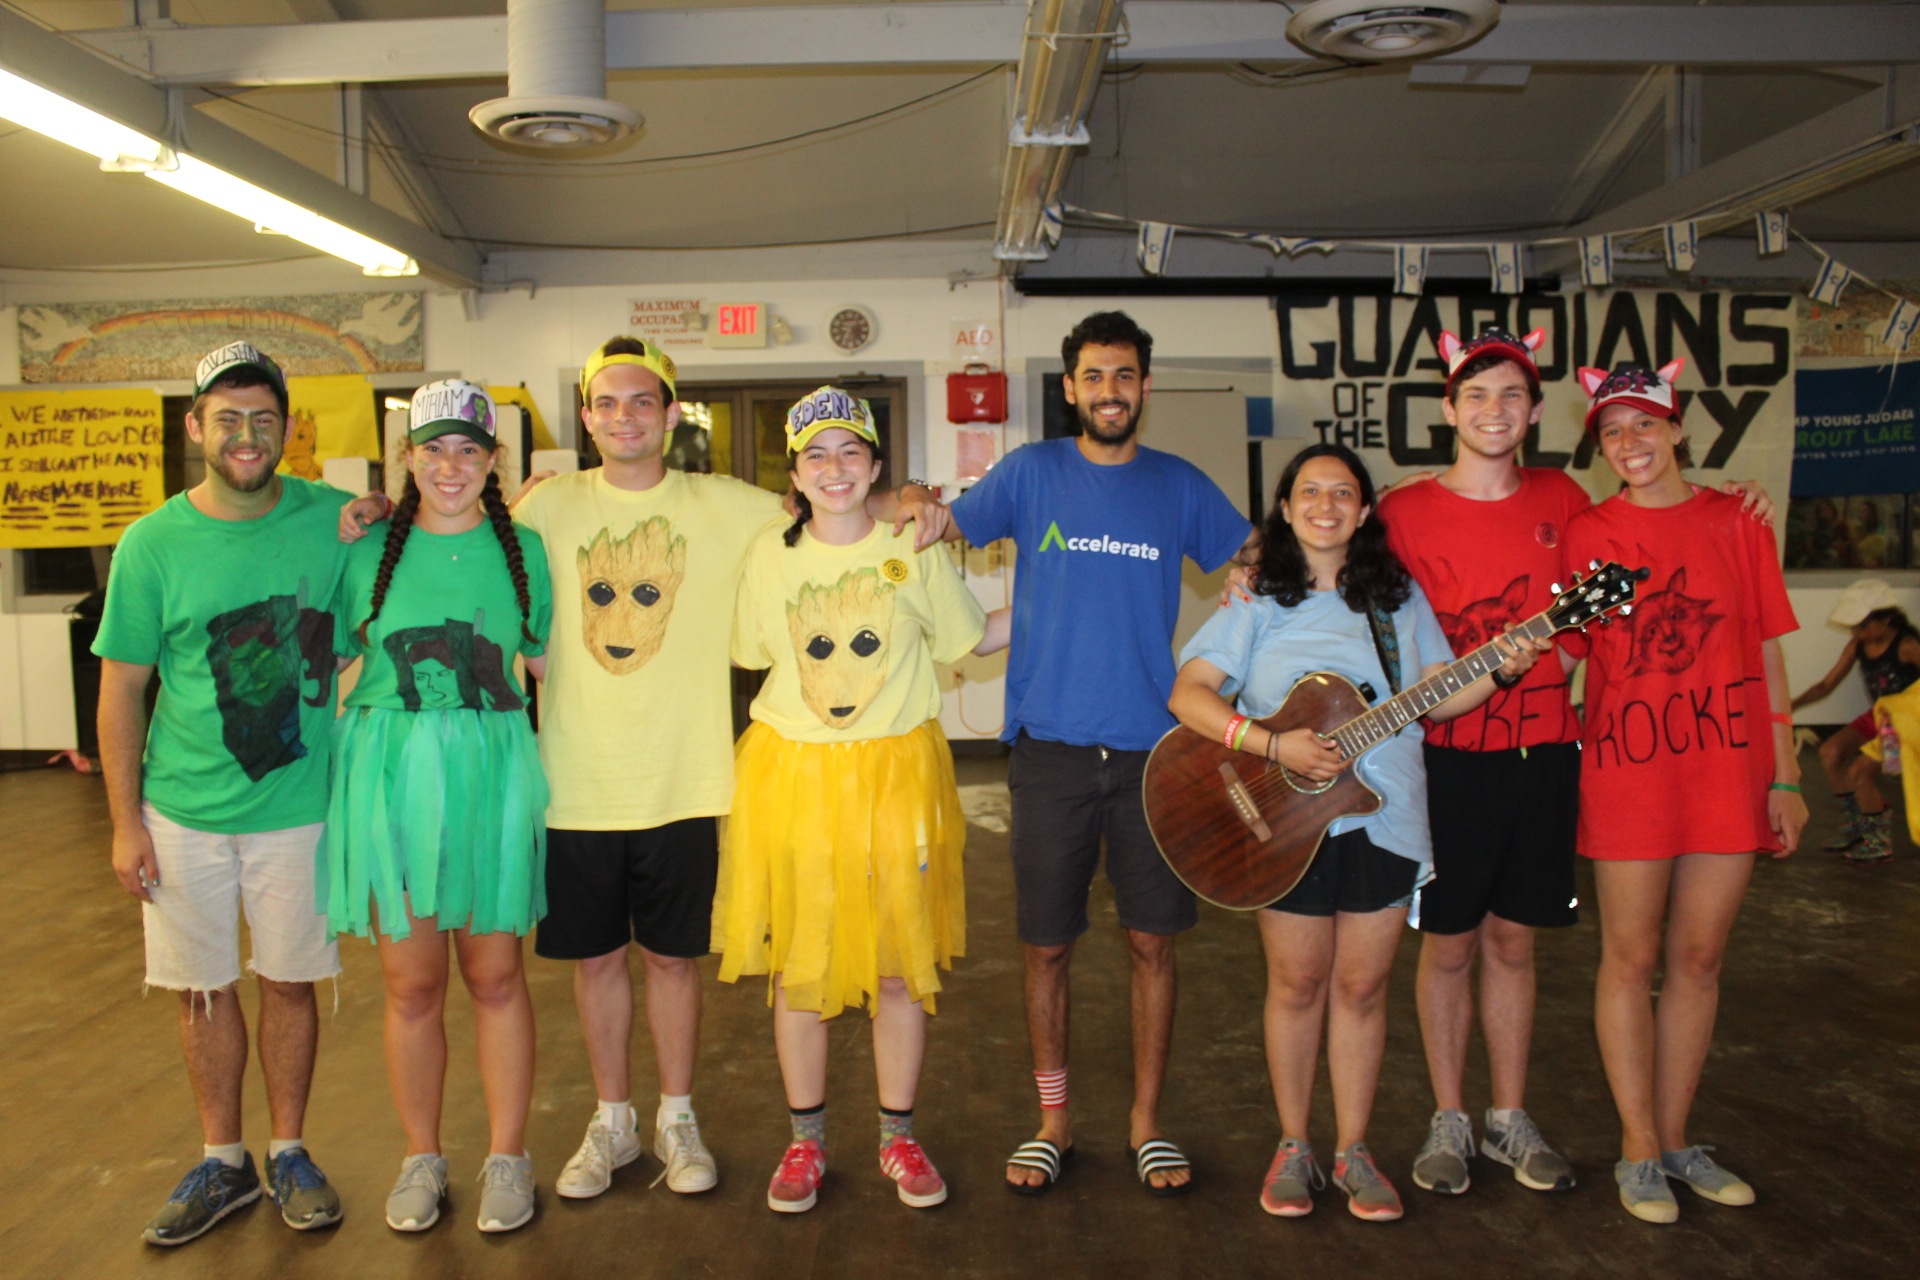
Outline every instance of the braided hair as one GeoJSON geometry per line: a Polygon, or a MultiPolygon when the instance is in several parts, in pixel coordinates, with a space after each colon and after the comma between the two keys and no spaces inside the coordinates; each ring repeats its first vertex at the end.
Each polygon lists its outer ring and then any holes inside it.
{"type": "MultiPolygon", "coordinates": [[[[796,546],[806,525],[812,517],[811,502],[795,483],[790,486],[790,496],[797,515],[793,522],[783,534],[783,540],[788,547],[796,546]]],[[[861,443],[866,445],[875,462],[884,462],[885,455],[880,446],[862,438],[861,443]]],[[[797,465],[797,455],[789,455],[789,472],[792,474],[797,465]]]]}
{"type": "Polygon", "coordinates": [[[501,495],[498,472],[489,471],[480,500],[503,550],[522,618],[522,635],[530,643],[538,643],[530,628],[530,593],[521,547],[507,506],[501,495]]]}
{"type": "Polygon", "coordinates": [[[381,560],[377,571],[369,616],[357,628],[356,635],[362,646],[367,646],[367,628],[379,615],[412,527],[422,495],[410,471],[406,477],[403,497],[392,513],[381,560]]]}

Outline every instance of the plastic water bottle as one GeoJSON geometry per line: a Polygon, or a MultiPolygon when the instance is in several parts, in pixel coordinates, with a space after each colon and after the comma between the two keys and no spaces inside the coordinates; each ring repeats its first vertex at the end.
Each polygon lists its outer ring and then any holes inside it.
{"type": "Polygon", "coordinates": [[[1889,775],[1899,775],[1901,771],[1901,742],[1892,723],[1881,723],[1877,729],[1882,748],[1882,772],[1889,775]]]}

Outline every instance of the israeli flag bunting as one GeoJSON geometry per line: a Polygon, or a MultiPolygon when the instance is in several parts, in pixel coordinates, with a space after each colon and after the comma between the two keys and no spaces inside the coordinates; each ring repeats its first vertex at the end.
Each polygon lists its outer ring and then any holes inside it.
{"type": "Polygon", "coordinates": [[[1904,352],[1920,323],[1920,307],[1903,299],[1896,299],[1881,339],[1882,344],[1897,354],[1904,352]]]}
{"type": "Polygon", "coordinates": [[[1694,267],[1697,257],[1697,222],[1687,221],[1668,224],[1665,230],[1665,255],[1669,270],[1679,272],[1690,272],[1694,267]]]}
{"type": "Polygon", "coordinates": [[[1043,239],[1050,247],[1057,248],[1062,237],[1064,225],[1064,209],[1058,201],[1044,207],[1041,216],[1040,230],[1043,239]]]}
{"type": "Polygon", "coordinates": [[[1409,245],[1397,245],[1395,249],[1395,281],[1394,290],[1396,294],[1418,296],[1423,292],[1424,280],[1427,269],[1428,250],[1425,246],[1409,245]]]}
{"type": "Polygon", "coordinates": [[[1788,245],[1788,221],[1786,212],[1763,211],[1755,215],[1758,256],[1771,256],[1783,253],[1788,245]]]}
{"type": "Polygon", "coordinates": [[[1611,236],[1602,235],[1581,238],[1580,245],[1582,260],[1581,272],[1583,285],[1590,288],[1603,288],[1611,286],[1613,271],[1611,236]]]}
{"type": "Polygon", "coordinates": [[[1313,249],[1324,254],[1332,252],[1335,247],[1334,243],[1306,237],[1281,237],[1270,235],[1255,235],[1248,238],[1250,242],[1264,246],[1277,257],[1282,255],[1293,257],[1308,249],[1313,249]]]}
{"type": "Polygon", "coordinates": [[[1808,294],[1815,301],[1830,305],[1838,305],[1844,290],[1851,281],[1851,271],[1828,255],[1823,254],[1821,267],[1808,294]]]}
{"type": "Polygon", "coordinates": [[[1141,222],[1136,255],[1141,269],[1149,276],[1159,277],[1164,274],[1175,232],[1172,225],[1155,222],[1141,222]]]}
{"type": "Polygon", "coordinates": [[[1488,246],[1490,269],[1490,287],[1493,292],[1505,294],[1518,294],[1524,290],[1524,276],[1521,257],[1523,245],[1515,244],[1496,244],[1488,246]]]}

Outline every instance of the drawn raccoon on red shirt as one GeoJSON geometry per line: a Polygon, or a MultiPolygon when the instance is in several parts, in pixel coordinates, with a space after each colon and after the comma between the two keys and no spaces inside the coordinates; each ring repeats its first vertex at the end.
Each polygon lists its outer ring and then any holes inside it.
{"type": "Polygon", "coordinates": [[[1487,643],[1527,616],[1524,611],[1531,575],[1523,574],[1510,582],[1501,594],[1471,602],[1455,613],[1436,613],[1438,620],[1456,655],[1467,653],[1487,643]]]}
{"type": "Polygon", "coordinates": [[[1664,589],[1637,601],[1630,622],[1633,635],[1630,661],[1624,674],[1633,676],[1650,673],[1678,674],[1690,669],[1698,658],[1704,641],[1725,615],[1711,611],[1712,601],[1685,595],[1687,568],[1676,568],[1664,589]]]}

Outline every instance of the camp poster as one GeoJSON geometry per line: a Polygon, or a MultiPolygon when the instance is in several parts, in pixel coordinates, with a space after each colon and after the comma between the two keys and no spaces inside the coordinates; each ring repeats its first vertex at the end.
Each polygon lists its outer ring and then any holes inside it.
{"type": "Polygon", "coordinates": [[[1356,448],[1378,481],[1448,466],[1455,442],[1441,410],[1446,368],[1435,347],[1442,330],[1471,337],[1491,325],[1522,335],[1538,327],[1546,333],[1537,357],[1545,394],[1544,416],[1525,447],[1525,465],[1563,468],[1598,498],[1619,487],[1582,428],[1586,400],[1574,376],[1578,367],[1634,362],[1655,369],[1677,356],[1687,362],[1677,381],[1697,480],[1757,479],[1780,501],[1790,490],[1794,433],[1795,296],[1788,292],[1614,290],[1534,294],[1401,297],[1351,293],[1283,294],[1275,298],[1281,375],[1275,382],[1275,433],[1296,439],[1336,441],[1356,448]]]}
{"type": "Polygon", "coordinates": [[[159,506],[163,499],[162,400],[152,390],[0,392],[0,548],[82,547],[113,544],[132,521],[159,506]]]}

